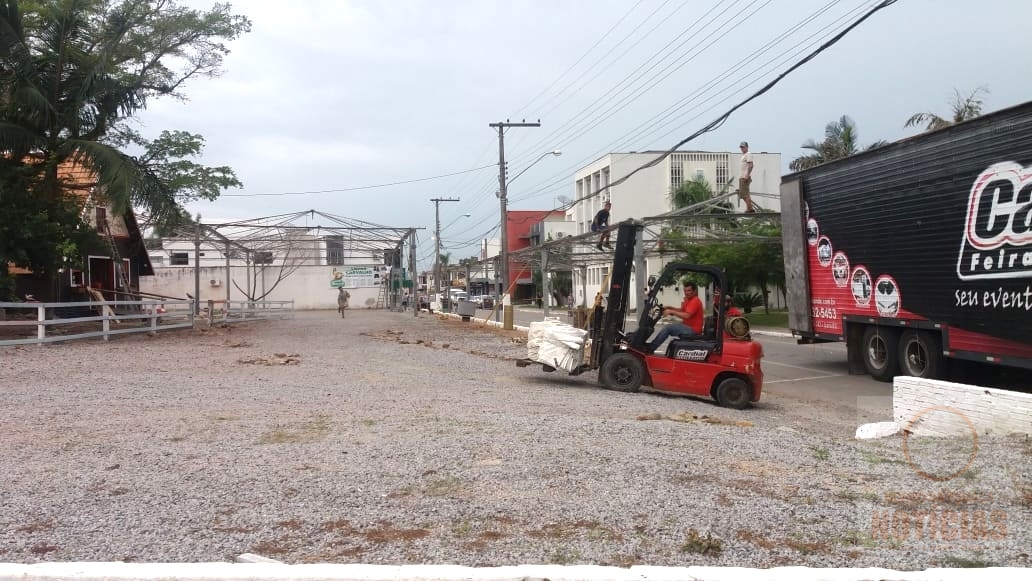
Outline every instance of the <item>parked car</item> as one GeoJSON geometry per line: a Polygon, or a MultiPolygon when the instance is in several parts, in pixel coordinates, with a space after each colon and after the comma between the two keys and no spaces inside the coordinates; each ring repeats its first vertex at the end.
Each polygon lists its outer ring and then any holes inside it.
{"type": "Polygon", "coordinates": [[[495,301],[494,297],[490,295],[476,295],[471,300],[476,304],[478,308],[486,309],[490,309],[494,307],[495,301]]]}

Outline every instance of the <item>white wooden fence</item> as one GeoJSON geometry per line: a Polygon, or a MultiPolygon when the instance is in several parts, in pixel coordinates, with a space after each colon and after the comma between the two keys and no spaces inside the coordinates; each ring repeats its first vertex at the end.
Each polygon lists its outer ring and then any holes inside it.
{"type": "Polygon", "coordinates": [[[144,332],[154,334],[160,331],[194,327],[198,321],[208,325],[251,320],[293,317],[293,301],[208,301],[208,307],[195,314],[195,301],[146,299],[130,301],[91,301],[44,303],[40,302],[0,302],[0,346],[39,344],[100,337],[107,341],[113,335],[144,332]],[[56,311],[89,309],[95,313],[89,316],[57,317],[56,311]]]}

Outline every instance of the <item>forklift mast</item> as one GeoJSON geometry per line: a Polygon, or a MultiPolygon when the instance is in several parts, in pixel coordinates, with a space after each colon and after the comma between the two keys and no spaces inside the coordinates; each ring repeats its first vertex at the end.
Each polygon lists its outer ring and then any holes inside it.
{"type": "Polygon", "coordinates": [[[644,226],[631,220],[619,223],[616,239],[615,254],[612,267],[609,274],[609,290],[605,309],[598,303],[594,308],[591,338],[592,338],[591,367],[596,369],[613,353],[615,345],[623,334],[628,307],[629,295],[635,245],[644,226]]]}

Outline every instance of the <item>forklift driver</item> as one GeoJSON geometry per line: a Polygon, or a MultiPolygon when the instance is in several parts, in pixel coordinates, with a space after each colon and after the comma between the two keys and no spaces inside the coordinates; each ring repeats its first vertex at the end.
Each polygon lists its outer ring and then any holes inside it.
{"type": "Polygon", "coordinates": [[[646,345],[647,353],[654,353],[671,335],[685,337],[698,335],[702,333],[704,318],[703,305],[697,294],[697,285],[693,282],[684,282],[684,299],[679,310],[673,307],[663,307],[662,316],[673,315],[681,319],[682,323],[672,323],[665,326],[659,331],[654,340],[646,345]]]}

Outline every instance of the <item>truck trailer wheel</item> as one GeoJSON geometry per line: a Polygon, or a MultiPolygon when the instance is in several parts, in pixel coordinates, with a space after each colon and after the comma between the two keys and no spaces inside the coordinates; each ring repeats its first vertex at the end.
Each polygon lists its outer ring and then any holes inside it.
{"type": "Polygon", "coordinates": [[[718,386],[716,390],[716,397],[717,401],[721,406],[739,410],[747,407],[751,399],[751,390],[747,382],[738,377],[732,377],[722,381],[718,386]]]}
{"type": "Polygon", "coordinates": [[[940,335],[931,332],[916,330],[908,330],[902,333],[899,342],[899,352],[900,372],[905,375],[929,379],[938,379],[942,377],[945,371],[945,359],[942,352],[940,335]]]}
{"type": "Polygon", "coordinates": [[[638,392],[644,381],[645,370],[642,361],[634,355],[627,353],[615,353],[607,358],[600,370],[599,376],[603,387],[610,390],[626,392],[638,392]]]}
{"type": "Polygon", "coordinates": [[[879,381],[892,381],[893,377],[897,375],[899,366],[898,351],[899,336],[894,329],[871,325],[867,327],[864,333],[861,346],[861,353],[865,368],[868,374],[879,381]]]}

